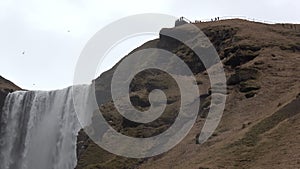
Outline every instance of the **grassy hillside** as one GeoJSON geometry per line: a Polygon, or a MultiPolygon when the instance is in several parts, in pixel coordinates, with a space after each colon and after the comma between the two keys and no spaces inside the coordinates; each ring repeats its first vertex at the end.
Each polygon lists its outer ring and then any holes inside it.
{"type": "MultiPolygon", "coordinates": [[[[209,85],[209,79],[201,63],[193,52],[184,45],[172,39],[161,36],[159,39],[148,42],[135,50],[153,47],[165,49],[177,54],[183,60],[187,63],[195,75],[202,100],[198,119],[188,136],[172,150],[159,156],[147,159],[130,159],[116,156],[105,151],[94,144],[83,132],[79,135],[78,144],[78,155],[79,159],[77,169],[96,169],[103,168],[107,169],[134,168],[189,168],[193,169],[204,168],[300,168],[300,146],[299,142],[300,130],[299,98],[296,98],[300,92],[300,79],[299,75],[300,67],[300,25],[278,24],[271,25],[235,19],[215,22],[196,23],[210,39],[220,56],[224,65],[228,82],[228,98],[222,120],[212,138],[202,145],[196,144],[195,138],[200,131],[206,116],[207,110],[203,109],[210,106],[209,85]]],[[[176,117],[180,100],[177,94],[178,87],[167,74],[154,70],[145,71],[136,76],[131,84],[131,102],[139,109],[143,110],[148,108],[148,92],[155,88],[160,88],[166,93],[168,100],[168,105],[162,117],[147,125],[133,123],[121,117],[110,100],[110,81],[115,67],[96,78],[96,90],[98,98],[105,98],[99,102],[100,108],[106,118],[116,130],[124,134],[137,137],[147,137],[164,131],[171,125],[176,117]]]]}

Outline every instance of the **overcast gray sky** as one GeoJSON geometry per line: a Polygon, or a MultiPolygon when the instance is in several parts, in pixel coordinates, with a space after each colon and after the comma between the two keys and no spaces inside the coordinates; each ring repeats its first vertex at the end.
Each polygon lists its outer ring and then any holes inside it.
{"type": "MultiPolygon", "coordinates": [[[[106,25],[116,20],[126,16],[142,13],[162,13],[177,16],[177,17],[184,16],[192,20],[200,20],[212,18],[218,16],[244,16],[250,18],[277,23],[300,23],[300,1],[294,0],[254,0],[250,1],[234,0],[154,0],[149,1],[139,0],[128,0],[124,1],[110,0],[105,1],[99,0],[0,0],[0,43],[1,47],[0,54],[1,63],[0,70],[0,75],[12,81],[24,89],[47,90],[62,88],[66,87],[72,84],[74,70],[77,59],[86,42],[99,30],[106,25]]],[[[128,40],[130,41],[124,43],[129,49],[119,48],[112,52],[118,57],[106,59],[107,67],[99,71],[105,70],[132,49],[144,42],[155,37],[151,36],[146,36],[128,40]]]]}

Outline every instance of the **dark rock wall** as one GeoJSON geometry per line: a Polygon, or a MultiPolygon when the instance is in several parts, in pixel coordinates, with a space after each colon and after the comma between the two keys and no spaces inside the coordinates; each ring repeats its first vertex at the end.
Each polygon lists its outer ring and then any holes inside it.
{"type": "Polygon", "coordinates": [[[9,91],[2,89],[0,91],[0,117],[1,119],[2,110],[5,100],[6,96],[8,95],[9,91]]]}

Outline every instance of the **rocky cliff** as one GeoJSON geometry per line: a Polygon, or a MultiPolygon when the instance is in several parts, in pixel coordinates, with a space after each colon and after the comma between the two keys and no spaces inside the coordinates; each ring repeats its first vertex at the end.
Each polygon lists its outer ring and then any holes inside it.
{"type": "Polygon", "coordinates": [[[18,90],[20,90],[22,89],[10,81],[6,79],[1,76],[0,77],[0,113],[1,115],[2,108],[4,104],[5,99],[8,93],[18,90]]]}
{"type": "MultiPolygon", "coordinates": [[[[183,44],[171,38],[160,35],[159,39],[150,41],[133,51],[154,47],[164,49],[176,54],[186,63],[193,72],[196,78],[200,93],[201,104],[198,119],[188,136],[172,150],[156,157],[145,159],[132,159],[120,157],[109,153],[95,145],[82,130],[78,140],[78,164],[77,169],[94,169],[103,168],[107,169],[120,168],[231,168],[295,168],[300,167],[299,159],[300,155],[299,151],[300,145],[297,140],[300,136],[299,130],[300,124],[299,100],[297,97],[299,92],[300,40],[300,26],[291,24],[265,24],[236,19],[213,22],[199,23],[195,24],[208,36],[219,54],[226,72],[228,88],[228,98],[222,120],[218,128],[210,139],[203,145],[196,144],[196,138],[205,120],[210,103],[210,86],[208,76],[200,61],[192,50],[183,44]]],[[[108,122],[119,132],[129,136],[140,137],[149,137],[165,131],[173,122],[177,115],[180,99],[177,93],[178,87],[167,74],[156,70],[149,70],[142,72],[135,77],[130,86],[130,98],[132,103],[137,109],[146,110],[149,106],[148,95],[151,90],[158,88],[164,91],[168,100],[166,110],[160,118],[148,124],[135,123],[124,118],[119,114],[111,101],[110,86],[112,75],[117,65],[96,79],[96,91],[101,111],[108,122]]],[[[175,28],[161,30],[170,31],[175,28]]],[[[188,36],[189,32],[185,32],[188,36]]]]}

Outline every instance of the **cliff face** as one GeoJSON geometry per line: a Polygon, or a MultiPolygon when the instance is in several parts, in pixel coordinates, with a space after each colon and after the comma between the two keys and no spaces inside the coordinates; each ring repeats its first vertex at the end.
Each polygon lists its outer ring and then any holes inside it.
{"type": "MultiPolygon", "coordinates": [[[[224,21],[201,23],[196,24],[209,38],[215,47],[224,65],[228,84],[228,98],[222,120],[212,138],[202,145],[196,144],[196,136],[200,131],[205,119],[210,104],[209,79],[202,65],[193,52],[183,44],[171,38],[162,36],[158,39],[146,43],[133,51],[153,47],[162,48],[176,54],[190,67],[196,78],[200,93],[201,103],[198,120],[186,138],[172,150],[157,157],[146,159],[131,159],[115,156],[96,146],[83,132],[79,135],[78,144],[78,164],[77,169],[116,168],[217,168],[300,168],[299,159],[300,155],[299,132],[300,123],[299,100],[297,96],[300,91],[300,80],[299,76],[300,64],[300,25],[282,24],[270,25],[242,20],[224,20],[224,21]]],[[[110,88],[111,77],[118,63],[114,68],[102,74],[96,81],[96,89],[99,105],[104,116],[116,130],[126,135],[137,137],[149,137],[165,131],[174,121],[177,114],[180,101],[178,93],[178,87],[167,74],[156,70],[150,70],[142,72],[135,77],[130,86],[132,104],[138,109],[145,110],[149,107],[148,95],[151,90],[158,88],[164,91],[168,100],[166,110],[160,118],[146,125],[131,122],[120,115],[111,101],[110,88]]],[[[173,31],[166,29],[162,31],[173,31]]]]}
{"type": "Polygon", "coordinates": [[[18,90],[21,90],[21,88],[17,86],[13,83],[6,79],[1,76],[0,77],[0,114],[2,110],[2,108],[4,104],[5,99],[8,93],[18,90]]]}

